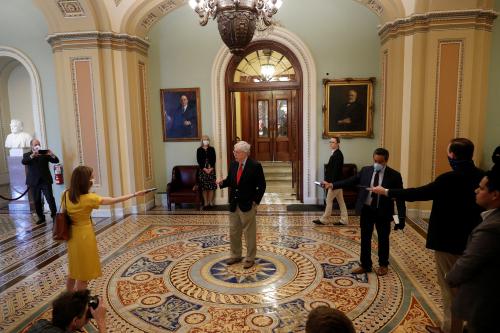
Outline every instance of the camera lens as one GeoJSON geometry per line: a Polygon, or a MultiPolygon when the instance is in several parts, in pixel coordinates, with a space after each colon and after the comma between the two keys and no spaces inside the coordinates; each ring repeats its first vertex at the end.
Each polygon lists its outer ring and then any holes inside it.
{"type": "Polygon", "coordinates": [[[99,303],[99,299],[98,295],[94,295],[96,296],[89,296],[89,300],[88,305],[89,306],[87,314],[87,318],[89,318],[89,319],[93,318],[92,313],[91,314],[90,308],[94,309],[94,310],[98,307],[99,303]]]}

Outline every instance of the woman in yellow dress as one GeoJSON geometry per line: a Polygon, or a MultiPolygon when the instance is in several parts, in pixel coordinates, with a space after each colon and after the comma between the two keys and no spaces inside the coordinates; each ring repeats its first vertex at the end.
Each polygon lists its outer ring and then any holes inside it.
{"type": "Polygon", "coordinates": [[[88,193],[93,184],[93,168],[86,166],[79,166],[74,169],[71,179],[70,189],[64,192],[62,200],[66,207],[67,212],[70,217],[72,222],[71,229],[71,237],[67,243],[68,249],[68,263],[69,269],[67,281],[67,290],[70,291],[87,289],[88,281],[102,276],[100,261],[95,234],[90,216],[93,209],[97,209],[101,205],[110,205],[128,200],[136,196],[144,195],[147,191],[141,191],[118,197],[102,197],[94,193],[88,193]]]}

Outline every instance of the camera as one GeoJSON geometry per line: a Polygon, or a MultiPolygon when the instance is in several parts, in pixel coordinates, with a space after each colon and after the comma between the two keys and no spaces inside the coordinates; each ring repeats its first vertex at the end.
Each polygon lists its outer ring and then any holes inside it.
{"type": "Polygon", "coordinates": [[[97,295],[93,295],[95,296],[89,296],[88,306],[89,306],[87,314],[87,318],[89,318],[89,319],[93,318],[90,308],[94,309],[95,310],[99,305],[99,296],[97,295]]]}

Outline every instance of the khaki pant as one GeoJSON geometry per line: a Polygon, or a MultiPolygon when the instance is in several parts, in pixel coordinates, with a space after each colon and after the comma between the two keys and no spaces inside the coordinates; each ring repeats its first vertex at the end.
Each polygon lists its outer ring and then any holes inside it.
{"type": "Polygon", "coordinates": [[[451,268],[461,255],[457,255],[445,252],[435,251],[435,255],[437,274],[438,281],[441,291],[443,302],[443,307],[444,313],[443,322],[440,328],[446,333],[461,333],[463,330],[463,324],[462,320],[452,315],[452,304],[456,293],[450,287],[444,278],[445,274],[449,272],[451,268]]]}
{"type": "Polygon", "coordinates": [[[242,258],[242,234],[244,234],[247,250],[245,261],[254,261],[256,254],[256,214],[257,206],[255,203],[252,208],[248,212],[243,212],[237,207],[235,212],[230,212],[230,238],[231,258],[242,258]]]}
{"type": "Polygon", "coordinates": [[[334,199],[336,198],[339,205],[340,210],[341,214],[340,222],[344,224],[348,224],[348,215],[347,210],[343,196],[343,189],[328,189],[326,201],[326,207],[323,215],[320,219],[321,222],[326,222],[330,217],[332,212],[333,204],[334,199]]]}

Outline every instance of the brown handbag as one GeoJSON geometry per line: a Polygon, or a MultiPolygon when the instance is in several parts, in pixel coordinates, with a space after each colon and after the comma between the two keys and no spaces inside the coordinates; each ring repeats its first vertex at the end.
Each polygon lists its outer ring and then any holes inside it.
{"type": "Polygon", "coordinates": [[[62,198],[60,208],[56,215],[53,226],[53,234],[52,238],[56,241],[68,241],[70,238],[71,219],[67,213],[66,206],[66,190],[63,194],[64,202],[64,209],[63,206],[63,202],[62,198]]]}

